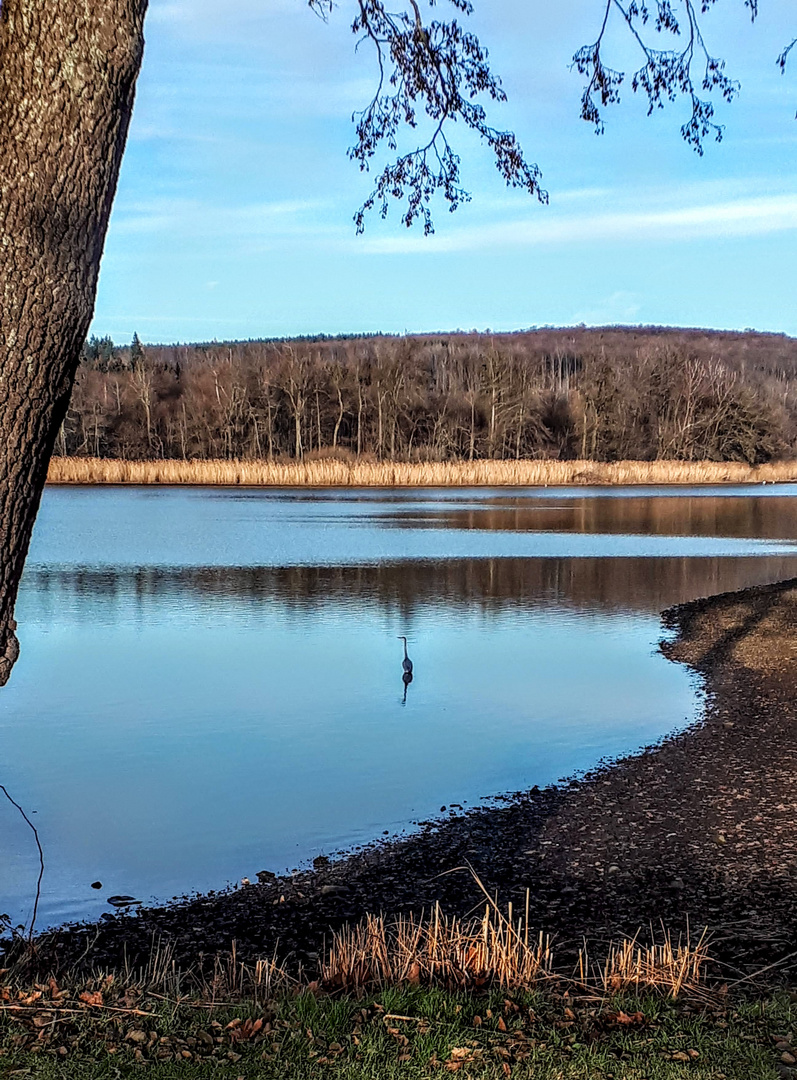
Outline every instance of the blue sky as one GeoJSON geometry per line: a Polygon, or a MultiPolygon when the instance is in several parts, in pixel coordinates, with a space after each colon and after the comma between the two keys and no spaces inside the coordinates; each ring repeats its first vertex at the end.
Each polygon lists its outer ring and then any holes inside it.
{"type": "MultiPolygon", "coordinates": [[[[413,332],[462,329],[512,330],[535,325],[646,323],[797,332],[797,57],[784,78],[774,64],[779,51],[797,32],[790,0],[761,0],[761,14],[752,28],[742,0],[721,0],[704,21],[708,44],[743,86],[732,106],[717,105],[726,138],[700,158],[679,139],[683,102],[647,119],[644,104],[627,89],[621,106],[610,111],[602,138],[578,118],[581,78],[568,67],[574,50],[595,38],[602,12],[601,0],[477,0],[472,26],[486,44],[511,100],[490,113],[493,124],[515,130],[529,159],[541,166],[551,202],[547,208],[504,186],[486,150],[462,129],[451,133],[473,201],[452,215],[439,203],[434,237],[401,226],[398,212],[370,220],[364,237],[355,236],[352,215],[369,191],[369,181],[345,155],[352,140],[351,112],[365,104],[374,85],[374,60],[366,48],[355,55],[348,0],[324,23],[296,0],[152,0],[137,102],[105,252],[92,331],[124,344],[136,330],[143,341],[185,341],[346,332],[413,332]]],[[[608,41],[614,66],[634,65],[630,40],[618,33],[608,41]]]]}

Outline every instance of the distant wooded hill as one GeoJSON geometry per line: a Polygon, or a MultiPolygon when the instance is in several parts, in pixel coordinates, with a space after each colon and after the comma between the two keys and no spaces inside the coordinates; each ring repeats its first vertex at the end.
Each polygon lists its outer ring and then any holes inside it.
{"type": "Polygon", "coordinates": [[[531,330],[509,334],[465,333],[142,346],[137,337],[125,348],[95,337],[87,343],[68,414],[56,446],[56,454],[124,458],[299,458],[330,454],[385,460],[511,459],[549,457],[608,461],[628,459],[733,460],[757,463],[797,454],[797,341],[784,335],[616,327],[531,330]]]}

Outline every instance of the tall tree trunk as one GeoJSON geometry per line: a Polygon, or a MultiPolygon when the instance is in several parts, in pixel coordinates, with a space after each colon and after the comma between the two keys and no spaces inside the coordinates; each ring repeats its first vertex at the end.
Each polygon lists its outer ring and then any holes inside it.
{"type": "Polygon", "coordinates": [[[362,384],[358,372],[357,376],[358,398],[357,431],[356,454],[358,462],[362,451],[362,421],[364,406],[362,388],[362,384]]]}
{"type": "Polygon", "coordinates": [[[0,685],[6,681],[18,653],[13,614],[18,587],[54,443],[66,411],[81,349],[92,317],[101,255],[133,105],[135,84],[143,49],[143,23],[148,0],[3,0],[0,9],[0,379],[0,685]]]}
{"type": "Polygon", "coordinates": [[[337,386],[337,393],[339,405],[339,409],[333,433],[332,447],[334,451],[337,447],[338,436],[344,413],[344,403],[341,388],[337,386]]]}

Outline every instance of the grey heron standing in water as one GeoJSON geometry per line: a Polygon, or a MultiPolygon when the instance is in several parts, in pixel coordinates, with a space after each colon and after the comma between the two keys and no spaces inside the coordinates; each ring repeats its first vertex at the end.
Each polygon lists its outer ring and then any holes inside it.
{"type": "Polygon", "coordinates": [[[404,657],[402,665],[405,672],[411,675],[413,671],[413,665],[412,660],[408,657],[407,648],[407,637],[399,635],[398,638],[404,642],[404,657]]]}

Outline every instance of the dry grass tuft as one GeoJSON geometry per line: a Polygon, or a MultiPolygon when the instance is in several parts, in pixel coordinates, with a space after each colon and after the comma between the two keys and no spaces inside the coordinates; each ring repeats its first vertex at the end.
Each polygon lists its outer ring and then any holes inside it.
{"type": "Polygon", "coordinates": [[[305,985],[305,980],[301,971],[292,976],[275,956],[247,962],[240,960],[234,940],[230,952],[214,956],[212,969],[180,968],[174,959],[173,943],[160,940],[154,941],[146,966],[138,971],[127,967],[119,977],[123,985],[137,987],[142,993],[177,1001],[189,999],[209,1003],[250,1000],[256,1003],[266,1003],[278,995],[305,985]]]}
{"type": "Polygon", "coordinates": [[[141,968],[126,964],[121,970],[113,971],[89,967],[85,962],[97,940],[92,941],[87,945],[86,952],[73,967],[50,974],[43,973],[35,947],[22,939],[3,956],[5,967],[0,970],[0,1012],[20,1012],[38,1002],[41,1009],[51,997],[61,1008],[84,1007],[87,1002],[96,1006],[103,1004],[119,1012],[139,1005],[139,999],[148,998],[177,1002],[203,1003],[210,1007],[220,1003],[245,1001],[264,1004],[283,994],[307,985],[302,971],[292,974],[274,957],[245,962],[239,960],[235,941],[229,953],[215,954],[212,967],[179,967],[175,959],[173,943],[154,937],[146,962],[141,968]]]}
{"type": "Polygon", "coordinates": [[[231,996],[245,986],[251,986],[251,973],[238,963],[236,952],[236,943],[232,942],[231,953],[217,954],[214,958],[212,974],[192,968],[179,967],[174,957],[174,943],[158,937],[153,939],[146,964],[137,969],[127,963],[119,976],[122,984],[139,988],[142,992],[159,995],[177,1000],[197,994],[204,998],[212,999],[217,996],[231,996]]]}
{"type": "Polygon", "coordinates": [[[449,989],[471,989],[496,984],[505,989],[529,988],[551,974],[551,953],[548,939],[541,934],[530,943],[527,924],[522,920],[513,924],[511,913],[506,918],[488,903],[483,919],[467,921],[444,915],[438,904],[427,917],[399,916],[388,924],[382,916],[369,916],[355,927],[348,926],[335,933],[322,967],[322,983],[325,987],[358,992],[370,987],[407,984],[444,986],[449,989]]]}
{"type": "MultiPolygon", "coordinates": [[[[368,916],[356,926],[346,926],[334,934],[322,966],[321,983],[324,988],[354,992],[399,985],[439,986],[453,990],[498,986],[503,990],[531,989],[547,979],[564,977],[555,971],[549,937],[531,933],[527,916],[514,921],[511,903],[505,917],[491,899],[481,919],[465,920],[444,915],[438,904],[428,916],[399,916],[387,924],[383,916],[368,916]]],[[[709,957],[706,931],[694,946],[688,938],[674,945],[670,933],[663,927],[658,941],[653,934],[649,945],[641,945],[637,937],[610,944],[605,961],[591,966],[586,943],[580,951],[576,981],[581,987],[611,995],[625,991],[651,990],[675,998],[686,992],[693,995],[700,991],[709,957]]]]}
{"type": "Polygon", "coordinates": [[[584,944],[574,976],[555,971],[549,937],[529,932],[528,917],[513,920],[511,903],[505,916],[491,900],[480,920],[445,916],[438,904],[427,916],[400,915],[388,923],[383,916],[368,915],[361,923],[337,930],[323,960],[319,981],[310,983],[301,971],[291,974],[274,957],[247,963],[239,960],[234,942],[230,953],[216,957],[211,969],[180,969],[175,962],[172,944],[154,939],[147,964],[141,969],[125,968],[118,972],[73,970],[47,976],[32,969],[30,954],[0,972],[0,1014],[25,1018],[47,1009],[71,1013],[88,1007],[141,1016],[160,1002],[209,1009],[246,1001],[262,1007],[278,998],[305,990],[360,994],[397,986],[440,987],[450,991],[475,991],[496,986],[504,991],[531,990],[550,980],[609,997],[627,991],[652,991],[672,997],[705,995],[704,976],[709,957],[705,932],[695,946],[688,941],[673,945],[670,934],[662,928],[660,940],[643,946],[636,937],[611,945],[605,960],[592,964],[584,944]]]}
{"type": "Polygon", "coordinates": [[[637,991],[641,989],[654,990],[675,998],[685,991],[694,994],[699,990],[709,958],[707,936],[705,930],[696,945],[692,945],[688,936],[685,942],[679,941],[673,946],[670,932],[662,928],[661,940],[647,945],[639,945],[638,936],[610,946],[608,955],[602,965],[591,969],[586,944],[579,954],[579,974],[581,983],[597,983],[608,995],[630,990],[637,991]]]}
{"type": "Polygon", "coordinates": [[[132,484],[306,487],[440,487],[674,484],[771,483],[797,480],[797,460],[753,466],[738,462],[628,461],[612,463],[546,460],[402,463],[349,461],[336,459],[320,459],[298,462],[238,461],[214,460],[190,461],[174,460],[140,461],[88,458],[52,458],[47,481],[53,484],[132,484]]]}

